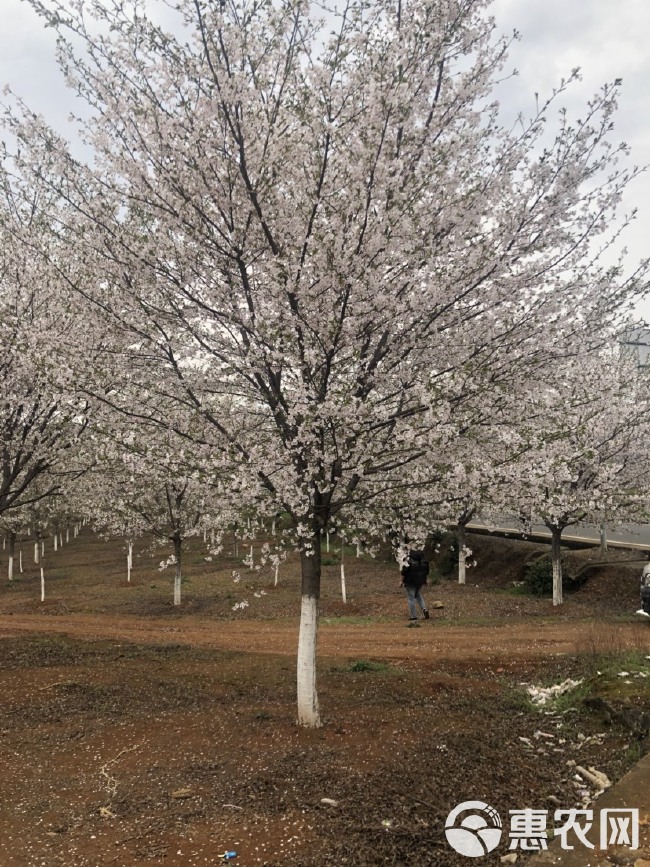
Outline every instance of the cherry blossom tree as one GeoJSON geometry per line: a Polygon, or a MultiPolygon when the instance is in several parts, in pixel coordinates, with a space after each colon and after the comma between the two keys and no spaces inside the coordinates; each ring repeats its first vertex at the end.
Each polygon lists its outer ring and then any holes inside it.
{"type": "Polygon", "coordinates": [[[42,227],[38,225],[42,204],[37,199],[14,195],[5,175],[0,174],[0,515],[9,512],[16,513],[27,506],[60,493],[85,468],[77,459],[77,447],[87,426],[86,401],[79,399],[69,378],[69,368],[64,362],[58,369],[53,362],[59,347],[70,341],[71,321],[49,281],[50,274],[41,257],[32,254],[34,239],[43,240],[42,227]]]}
{"type": "Polygon", "coordinates": [[[481,407],[497,387],[521,390],[542,364],[568,353],[572,341],[601,333],[645,276],[600,264],[621,192],[635,174],[619,162],[627,150],[608,142],[619,84],[605,85],[575,121],[558,109],[570,79],[513,129],[502,128],[494,88],[506,59],[507,42],[496,37],[483,0],[349,0],[320,21],[314,7],[295,0],[264,4],[242,0],[178,0],[178,26],[172,33],[154,22],[154,4],[31,2],[59,35],[59,58],[69,83],[89,108],[90,119],[80,121],[81,135],[93,158],[84,166],[40,119],[17,106],[6,121],[19,146],[11,165],[26,182],[44,186],[58,201],[49,219],[58,255],[43,254],[56,278],[73,289],[86,322],[94,318],[109,360],[113,343],[133,348],[129,387],[144,400],[158,386],[199,417],[214,471],[231,480],[231,490],[262,503],[260,513],[287,512],[302,562],[302,599],[298,654],[298,719],[305,726],[321,724],[315,681],[322,534],[333,520],[364,532],[403,501],[407,487],[424,504],[433,481],[425,456],[443,457],[444,422],[459,400],[481,407]]]}
{"type": "Polygon", "coordinates": [[[638,515],[646,502],[648,462],[646,444],[648,440],[650,412],[650,384],[633,361],[610,351],[578,358],[557,376],[555,382],[536,394],[536,407],[529,407],[529,422],[522,434],[531,444],[513,502],[528,525],[541,518],[551,533],[551,554],[553,570],[553,605],[563,603],[562,582],[561,540],[564,528],[587,520],[599,524],[605,519],[616,522],[638,515]]]}

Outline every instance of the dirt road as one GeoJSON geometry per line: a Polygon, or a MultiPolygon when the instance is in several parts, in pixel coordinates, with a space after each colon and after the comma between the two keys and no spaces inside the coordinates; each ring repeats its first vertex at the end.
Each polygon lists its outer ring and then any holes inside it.
{"type": "MultiPolygon", "coordinates": [[[[550,623],[520,621],[512,624],[483,626],[442,626],[432,620],[415,629],[406,628],[403,622],[373,622],[358,624],[322,623],[319,636],[319,648],[321,656],[381,659],[472,659],[508,656],[535,657],[586,652],[605,652],[632,648],[650,653],[650,625],[646,623],[600,624],[569,621],[550,623]]],[[[244,652],[294,655],[297,643],[297,622],[283,620],[265,621],[240,620],[227,621],[187,616],[170,624],[169,619],[97,616],[72,613],[59,616],[26,614],[0,615],[0,638],[36,633],[61,634],[84,639],[109,639],[143,644],[177,644],[244,652]]]]}

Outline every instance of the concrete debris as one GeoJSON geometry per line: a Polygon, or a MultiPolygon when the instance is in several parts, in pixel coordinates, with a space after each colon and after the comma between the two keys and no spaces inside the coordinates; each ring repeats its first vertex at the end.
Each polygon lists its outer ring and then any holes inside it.
{"type": "Polygon", "coordinates": [[[576,764],[576,771],[585,779],[601,791],[611,787],[612,783],[605,774],[590,766],[588,770],[576,764]]]}
{"type": "Polygon", "coordinates": [[[542,687],[530,686],[526,688],[533,704],[539,705],[543,705],[561,695],[574,689],[582,683],[582,680],[574,680],[569,678],[561,683],[550,687],[542,687]]]}

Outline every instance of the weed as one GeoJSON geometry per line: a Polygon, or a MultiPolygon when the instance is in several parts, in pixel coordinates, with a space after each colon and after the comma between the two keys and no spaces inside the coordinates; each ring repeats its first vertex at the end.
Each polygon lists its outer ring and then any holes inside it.
{"type": "Polygon", "coordinates": [[[367,660],[357,660],[349,665],[348,671],[353,672],[385,672],[390,671],[390,667],[388,664],[381,662],[375,662],[367,660]]]}

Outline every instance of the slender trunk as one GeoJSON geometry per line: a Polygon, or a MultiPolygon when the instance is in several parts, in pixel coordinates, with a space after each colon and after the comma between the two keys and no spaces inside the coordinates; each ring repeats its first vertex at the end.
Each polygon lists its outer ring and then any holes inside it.
{"type": "Polygon", "coordinates": [[[552,538],[552,562],[553,584],[553,605],[559,605],[563,603],[561,548],[561,542],[562,528],[555,526],[550,527],[552,538]]]}
{"type": "Polygon", "coordinates": [[[271,531],[273,536],[275,537],[276,533],[276,524],[275,519],[273,519],[272,524],[272,529],[271,531]]]}
{"type": "Polygon", "coordinates": [[[8,580],[11,581],[13,580],[13,571],[14,561],[15,547],[16,533],[11,531],[9,535],[8,558],[8,580]]]}
{"type": "Polygon", "coordinates": [[[39,553],[40,547],[38,542],[35,542],[34,547],[34,564],[38,565],[39,561],[39,553]]]}
{"type": "Polygon", "coordinates": [[[43,557],[45,553],[45,541],[43,540],[41,540],[41,557],[43,557]]]}
{"type": "Polygon", "coordinates": [[[254,558],[253,545],[250,545],[249,562],[250,571],[254,569],[254,558]]]}
{"type": "Polygon", "coordinates": [[[59,545],[62,549],[63,545],[63,534],[61,533],[59,533],[59,545]]]}
{"type": "Polygon", "coordinates": [[[58,543],[57,534],[55,533],[53,538],[54,550],[56,553],[58,550],[58,543]]]}
{"type": "Polygon", "coordinates": [[[275,567],[274,586],[277,587],[278,583],[279,564],[276,564],[275,567]]]}
{"type": "Polygon", "coordinates": [[[132,564],[132,559],[133,545],[132,541],[128,541],[127,558],[127,581],[129,584],[131,580],[132,564]]]}
{"type": "Polygon", "coordinates": [[[207,544],[207,529],[204,528],[203,533],[203,540],[204,544],[207,544]]]}
{"type": "Polygon", "coordinates": [[[318,623],[318,611],[320,591],[321,567],[321,540],[319,532],[314,532],[311,539],[312,549],[309,556],[303,551],[301,555],[302,579],[302,592],[297,664],[297,704],[299,725],[312,728],[321,726],[316,684],[316,670],[318,623]]]}
{"type": "Polygon", "coordinates": [[[607,527],[604,521],[600,523],[599,530],[600,553],[604,555],[608,552],[608,548],[607,527]]]}
{"type": "Polygon", "coordinates": [[[466,557],[465,553],[466,545],[466,527],[464,522],[459,521],[457,529],[458,564],[458,583],[464,585],[466,582],[466,557]]]}
{"type": "Polygon", "coordinates": [[[182,543],[182,538],[178,536],[174,538],[175,567],[174,590],[174,606],[180,606],[181,602],[181,565],[182,543]]]}
{"type": "Polygon", "coordinates": [[[19,552],[19,570],[22,575],[23,572],[23,568],[22,553],[22,549],[20,549],[19,552]]]}
{"type": "Polygon", "coordinates": [[[326,552],[330,554],[330,536],[329,529],[326,533],[326,552]]]}
{"type": "Polygon", "coordinates": [[[41,597],[41,602],[45,602],[45,580],[43,567],[41,565],[40,572],[41,597]]]}
{"type": "Polygon", "coordinates": [[[68,526],[66,529],[66,537],[65,539],[66,543],[69,543],[70,539],[70,530],[68,526]]]}

